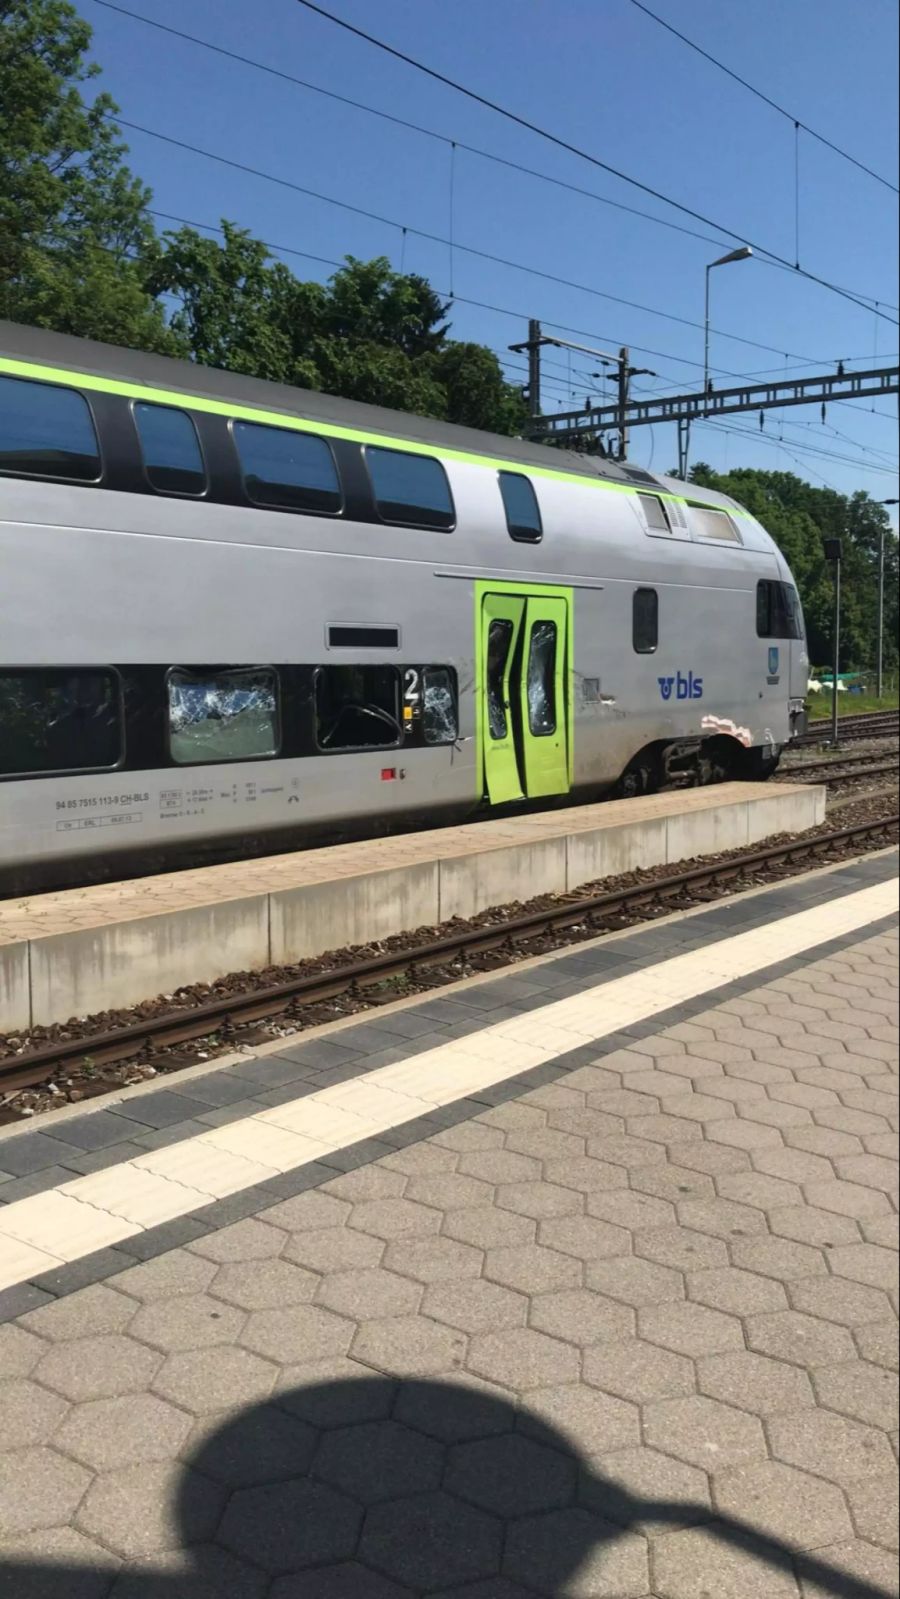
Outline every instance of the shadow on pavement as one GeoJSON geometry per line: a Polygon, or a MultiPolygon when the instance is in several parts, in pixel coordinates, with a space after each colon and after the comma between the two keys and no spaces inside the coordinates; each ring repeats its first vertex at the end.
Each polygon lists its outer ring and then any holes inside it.
{"type": "Polygon", "coordinates": [[[642,1526],[683,1528],[702,1522],[717,1551],[747,1558],[744,1582],[736,1562],[729,1577],[709,1587],[701,1576],[667,1577],[657,1591],[676,1599],[746,1593],[797,1594],[801,1575],[822,1599],[892,1599],[887,1592],[762,1535],[751,1526],[695,1506],[639,1498],[606,1481],[558,1430],[492,1392],[429,1379],[396,1381],[373,1374],[370,1378],[296,1388],[242,1412],[210,1434],[179,1470],[176,1502],[179,1548],[150,1562],[113,1569],[81,1564],[0,1560],[0,1593],[4,1599],[402,1599],[439,1593],[447,1599],[558,1599],[564,1595],[645,1596],[649,1588],[642,1526]]]}

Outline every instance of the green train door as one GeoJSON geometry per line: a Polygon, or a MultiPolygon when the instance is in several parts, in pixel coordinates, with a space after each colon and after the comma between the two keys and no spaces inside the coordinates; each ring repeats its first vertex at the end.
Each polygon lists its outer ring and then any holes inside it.
{"type": "Polygon", "coordinates": [[[484,678],[479,690],[483,698],[484,768],[488,796],[492,805],[523,799],[515,732],[516,707],[514,703],[513,668],[519,654],[519,646],[526,603],[525,598],[508,594],[485,594],[482,601],[481,617],[484,678]]]}
{"type": "Polygon", "coordinates": [[[484,782],[490,802],[495,805],[568,792],[571,785],[571,708],[568,690],[571,667],[571,591],[536,587],[523,590],[511,585],[478,584],[477,600],[480,637],[478,693],[480,700],[484,782]]]}
{"type": "Polygon", "coordinates": [[[568,601],[563,598],[529,597],[526,602],[521,654],[522,664],[520,679],[521,721],[526,793],[531,798],[566,793],[569,787],[566,688],[566,650],[568,601]]]}

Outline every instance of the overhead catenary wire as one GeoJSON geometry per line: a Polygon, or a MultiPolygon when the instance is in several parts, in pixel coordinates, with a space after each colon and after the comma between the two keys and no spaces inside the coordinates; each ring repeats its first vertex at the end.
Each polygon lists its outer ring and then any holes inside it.
{"type": "Polygon", "coordinates": [[[832,140],[809,125],[716,57],[651,9],[643,0],[631,0],[632,5],[711,64],[794,125],[797,132],[802,131],[897,195],[900,191],[895,184],[832,140]]]}
{"type": "MultiPolygon", "coordinates": [[[[457,150],[573,194],[579,197],[641,219],[651,224],[720,248],[723,242],[721,229],[717,234],[697,231],[682,224],[596,192],[557,176],[446,134],[306,79],[204,38],[142,14],[111,0],[93,0],[94,4],[134,21],[299,88],[382,120],[399,128],[453,147],[457,150]]],[[[861,291],[847,289],[842,285],[834,285],[849,295],[867,303],[865,308],[873,310],[877,303],[888,311],[900,309],[882,296],[878,299],[861,291]]],[[[796,269],[790,262],[761,257],[761,264],[775,269],[794,273],[796,269]]]]}
{"type": "MultiPolygon", "coordinates": [[[[150,208],[151,214],[162,220],[222,235],[225,230],[219,225],[202,222],[156,208],[150,208]]],[[[344,263],[290,246],[274,244],[270,241],[262,240],[262,244],[268,249],[279,254],[293,255],[339,269],[344,263]]],[[[855,459],[828,451],[817,451],[823,458],[832,459],[843,465],[851,465],[864,470],[890,471],[888,467],[873,467],[871,462],[855,459]]],[[[456,296],[456,302],[515,318],[519,320],[523,314],[508,308],[493,306],[461,296],[456,296]]],[[[582,337],[608,341],[609,336],[582,329],[569,327],[547,321],[546,325],[556,327],[557,331],[573,333],[582,337]]],[[[545,378],[546,385],[567,394],[572,391],[568,376],[558,378],[548,374],[545,378]]],[[[506,352],[495,351],[507,367],[527,374],[527,368],[508,359],[506,352]]],[[[757,437],[756,433],[732,424],[732,432],[752,439],[757,437]]],[[[645,352],[661,355],[666,359],[681,360],[671,352],[645,352]]],[[[568,374],[568,367],[561,362],[556,364],[560,372],[568,374]]],[[[798,441],[795,448],[812,451],[812,446],[803,445],[798,441]]],[[[869,448],[856,441],[847,440],[866,452],[869,448]]],[[[770,445],[778,442],[769,438],[764,438],[763,442],[770,445]]],[[[787,426],[815,425],[792,422],[787,426]]],[[[730,425],[723,422],[715,424],[723,429],[730,425]]],[[[884,455],[883,451],[871,452],[884,455]]],[[[699,365],[695,361],[686,364],[699,365]]],[[[665,378],[674,384],[676,380],[665,378]]],[[[849,400],[840,403],[853,404],[849,400]]],[[[865,359],[861,356],[853,359],[865,359]]],[[[743,374],[725,374],[736,376],[743,374]]]]}
{"type": "MultiPolygon", "coordinates": [[[[311,188],[284,177],[122,117],[109,112],[110,120],[120,126],[240,172],[263,180],[385,226],[448,248],[452,242],[446,237],[399,221],[367,208],[311,188]]],[[[452,245],[454,250],[612,303],[697,330],[703,330],[704,323],[603,291],[589,284],[582,284],[553,273],[456,240],[452,245]]],[[[779,347],[723,329],[711,328],[710,332],[721,338],[777,354],[779,347]]],[[[808,364],[827,366],[829,361],[789,350],[788,355],[808,364]]]]}
{"type": "MultiPolygon", "coordinates": [[[[859,470],[889,473],[897,470],[881,466],[874,466],[869,462],[823,450],[791,440],[796,449],[815,454],[823,459],[833,460],[839,464],[853,467],[859,470]]],[[[724,421],[699,421],[695,424],[724,432],[729,431],[740,437],[784,449],[784,453],[790,455],[790,449],[780,441],[739,426],[731,426],[724,421]]],[[[149,207],[149,213],[159,219],[206,232],[224,235],[225,229],[220,225],[202,222],[157,208],[149,207]]],[[[278,254],[292,255],[336,268],[342,267],[345,263],[311,253],[292,246],[277,245],[268,241],[260,240],[265,248],[278,254]]],[[[96,248],[116,257],[140,264],[141,257],[129,249],[116,246],[97,244],[96,248]]],[[[523,313],[505,308],[485,305],[480,302],[456,296],[457,303],[490,310],[520,320],[523,313]]],[[[546,319],[546,325],[555,327],[557,331],[573,333],[579,336],[608,342],[609,336],[560,324],[555,324],[546,319]]],[[[568,394],[571,388],[563,378],[549,377],[546,382],[568,394]]],[[[167,297],[184,303],[184,296],[174,291],[167,291],[167,297]]],[[[494,351],[509,367],[514,365],[498,351],[494,351]]],[[[797,456],[791,456],[799,466],[805,467],[797,456]]],[[[835,403],[853,404],[852,399],[835,403]]],[[[677,360],[682,358],[670,354],[669,358],[677,360]]],[[[556,396],[558,405],[562,405],[562,399],[556,396]]],[[[814,476],[822,476],[809,467],[814,476]]],[[[521,366],[519,370],[527,372],[527,368],[521,366]]],[[[560,363],[560,370],[566,369],[560,363]]],[[[796,423],[787,425],[801,425],[796,423]]]]}
{"type": "MultiPolygon", "coordinates": [[[[792,269],[795,273],[864,309],[870,310],[871,306],[853,292],[844,289],[806,268],[798,267],[777,251],[709,217],[636,178],[525,117],[505,107],[321,6],[314,0],[295,0],[300,5],[427,76],[573,155],[610,174],[708,227],[715,228],[729,238],[751,246],[757,254],[762,254],[792,269]]],[[[898,326],[896,319],[878,311],[884,320],[898,326]]]]}

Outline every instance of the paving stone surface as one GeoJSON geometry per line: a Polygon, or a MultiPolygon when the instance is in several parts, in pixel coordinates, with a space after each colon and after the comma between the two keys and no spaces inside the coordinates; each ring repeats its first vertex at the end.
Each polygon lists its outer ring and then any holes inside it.
{"type": "MultiPolygon", "coordinates": [[[[657,1032],[644,1028],[558,1077],[439,1131],[0,1326],[0,1593],[67,1599],[420,1599],[528,1599],[888,1599],[897,1594],[897,938],[879,932],[657,1032]]],[[[414,1038],[434,1023],[407,1009],[394,1036],[414,1038]]]]}

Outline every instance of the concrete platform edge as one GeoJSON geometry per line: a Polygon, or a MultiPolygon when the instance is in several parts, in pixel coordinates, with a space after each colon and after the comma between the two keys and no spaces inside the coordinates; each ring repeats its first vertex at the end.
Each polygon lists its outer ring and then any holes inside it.
{"type": "MultiPolygon", "coordinates": [[[[392,867],[368,869],[322,881],[200,905],[0,944],[0,1031],[12,1032],[146,1001],[183,984],[212,981],[230,973],[315,956],[348,943],[363,943],[543,893],[565,892],[590,881],[757,842],[779,833],[802,831],[824,820],[825,793],[822,787],[779,786],[749,794],[743,785],[726,785],[719,800],[700,809],[679,808],[676,794],[670,814],[630,822],[607,819],[599,806],[597,828],[567,829],[565,812],[547,814],[547,837],[536,840],[532,830],[520,842],[460,855],[441,854],[392,867]]],[[[362,864],[367,845],[358,845],[362,864]]],[[[534,817],[521,818],[532,829],[534,817]]]]}

